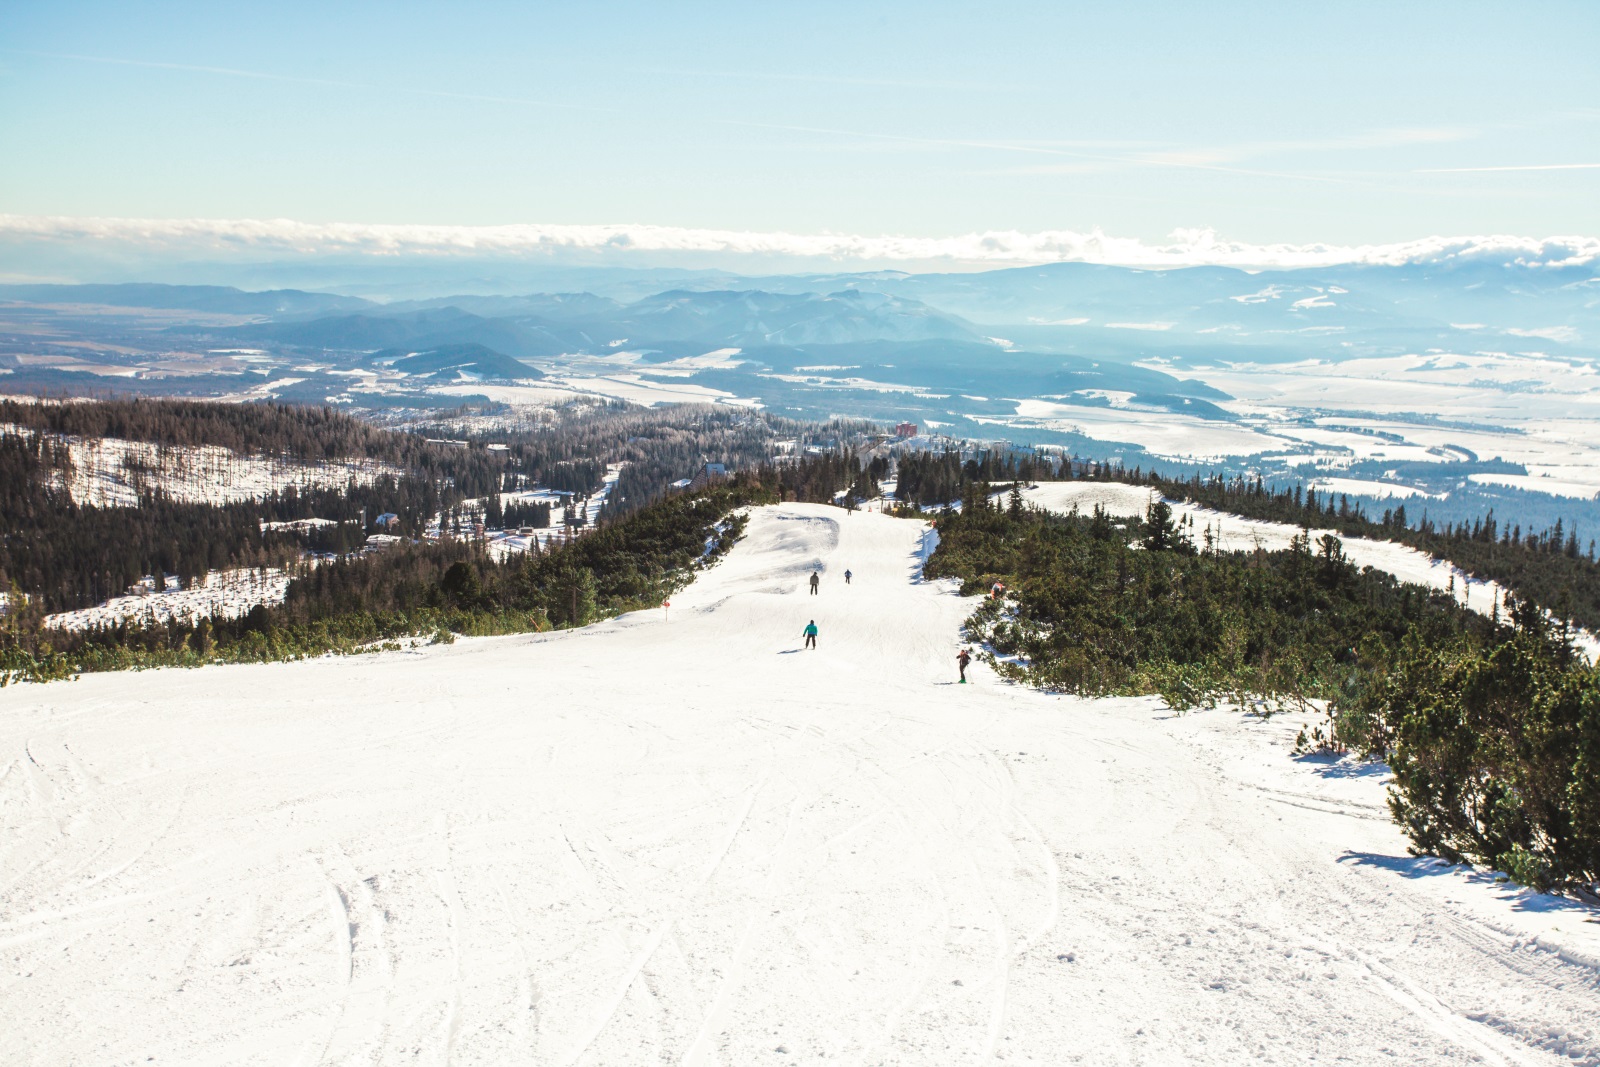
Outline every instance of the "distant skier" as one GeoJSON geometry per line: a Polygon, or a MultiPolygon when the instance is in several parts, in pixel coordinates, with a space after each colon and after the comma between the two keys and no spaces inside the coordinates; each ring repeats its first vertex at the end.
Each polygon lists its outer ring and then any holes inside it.
{"type": "Polygon", "coordinates": [[[960,684],[966,684],[965,671],[970,663],[971,657],[969,650],[964,647],[958,654],[957,659],[960,676],[960,684]]]}
{"type": "Polygon", "coordinates": [[[811,620],[803,630],[806,648],[815,649],[816,645],[818,630],[814,620],[811,620]]]}
{"type": "Polygon", "coordinates": [[[844,579],[847,585],[849,585],[851,581],[852,576],[852,572],[847,569],[844,573],[844,579]]]}
{"type": "Polygon", "coordinates": [[[810,577],[810,591],[812,595],[817,595],[819,591],[820,579],[820,572],[814,570],[810,577]]]}
{"type": "Polygon", "coordinates": [[[1002,582],[996,581],[991,588],[990,599],[1000,599],[1004,593],[1005,587],[1002,582]]]}

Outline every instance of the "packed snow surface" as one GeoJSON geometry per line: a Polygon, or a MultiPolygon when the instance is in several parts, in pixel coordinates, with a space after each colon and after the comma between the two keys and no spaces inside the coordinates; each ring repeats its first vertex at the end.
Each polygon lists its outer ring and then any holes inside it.
{"type": "Polygon", "coordinates": [[[1506,887],[1479,873],[1411,858],[1383,806],[1383,767],[1290,756],[1291,723],[1218,710],[1176,717],[1149,700],[1066,700],[1007,685],[975,667],[973,685],[952,685],[960,624],[973,606],[946,584],[916,580],[928,528],[917,522],[805,504],[756,510],[745,542],[670,605],[578,631],[287,664],[114,675],[0,691],[0,950],[0,1039],[13,1063],[900,1064],[1593,1063],[1600,1059],[1600,927],[1582,906],[1506,887]],[[821,648],[803,652],[799,632],[815,618],[821,648]],[[824,571],[820,596],[805,592],[812,564],[824,571]]]}

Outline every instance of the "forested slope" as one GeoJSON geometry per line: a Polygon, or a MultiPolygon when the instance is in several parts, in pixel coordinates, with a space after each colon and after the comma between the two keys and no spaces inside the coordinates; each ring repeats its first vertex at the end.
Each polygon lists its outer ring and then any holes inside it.
{"type": "Polygon", "coordinates": [[[979,488],[935,523],[941,538],[926,573],[959,578],[967,594],[992,592],[968,623],[1002,675],[1043,688],[1089,696],[1157,694],[1177,710],[1226,702],[1271,714],[1290,709],[1325,720],[1301,736],[1302,747],[1349,749],[1387,760],[1395,775],[1390,808],[1420,852],[1489,864],[1536,888],[1600,889],[1600,670],[1582,660],[1533,604],[1513,602],[1494,620],[1469,611],[1448,595],[1349,564],[1333,534],[1274,553],[1198,551],[1161,501],[1153,503],[1144,521],[1116,522],[1100,510],[1089,516],[1062,516],[1024,507],[1019,492],[1000,508],[979,488]]]}

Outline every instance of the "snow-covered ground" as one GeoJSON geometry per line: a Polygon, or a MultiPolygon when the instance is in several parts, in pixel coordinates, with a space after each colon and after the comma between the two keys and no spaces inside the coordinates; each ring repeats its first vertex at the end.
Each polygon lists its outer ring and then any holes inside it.
{"type": "MultiPolygon", "coordinates": [[[[617,373],[617,374],[585,376],[576,374],[553,376],[548,381],[568,388],[580,395],[595,395],[623,400],[648,407],[664,404],[687,403],[706,403],[750,407],[762,407],[758,398],[736,396],[728,391],[674,379],[671,375],[652,375],[645,373],[617,373]]],[[[485,393],[481,388],[474,392],[485,393]]]]}
{"type": "Polygon", "coordinates": [[[119,596],[92,607],[54,614],[46,617],[45,626],[67,630],[80,630],[126,622],[143,625],[180,619],[191,623],[208,616],[235,618],[247,613],[258,604],[274,605],[283,601],[292,576],[281,568],[239,569],[210,572],[198,586],[185,589],[173,587],[143,595],[119,596]]]}
{"type": "Polygon", "coordinates": [[[1290,756],[1291,720],[1262,722],[1223,710],[1174,717],[1149,700],[1066,700],[999,683],[980,669],[972,686],[952,685],[960,624],[973,606],[946,583],[917,582],[923,524],[806,504],[755,510],[746,540],[671,605],[578,631],[297,663],[114,675],[0,690],[0,949],[0,1036],[18,1063],[887,1064],[1593,1063],[1600,1060],[1600,927],[1586,908],[1412,857],[1383,809],[1383,768],[1290,756]],[[801,651],[800,629],[814,617],[821,649],[801,651]],[[804,592],[811,565],[824,568],[821,596],[804,592]]]}
{"type": "MultiPolygon", "coordinates": [[[[176,501],[218,504],[260,498],[288,487],[343,487],[352,482],[368,485],[384,474],[399,474],[393,466],[370,460],[345,460],[314,465],[274,456],[241,454],[220,446],[171,446],[112,438],[73,438],[66,438],[74,469],[64,482],[76,505],[137,506],[142,491],[159,490],[176,501]]],[[[0,425],[0,432],[34,432],[9,425],[0,425]]]]}

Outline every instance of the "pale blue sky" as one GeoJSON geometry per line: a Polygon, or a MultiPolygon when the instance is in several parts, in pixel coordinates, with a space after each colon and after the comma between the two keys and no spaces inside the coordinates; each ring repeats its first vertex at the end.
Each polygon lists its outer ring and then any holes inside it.
{"type": "Polygon", "coordinates": [[[0,22],[0,214],[461,224],[634,223],[741,230],[936,236],[994,229],[1073,229],[1155,240],[1180,227],[1211,227],[1235,241],[1361,244],[1444,234],[1600,235],[1600,3],[1166,4],[293,4],[72,3],[12,0],[0,22]]]}

